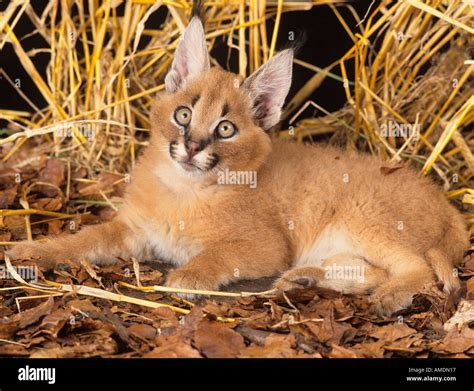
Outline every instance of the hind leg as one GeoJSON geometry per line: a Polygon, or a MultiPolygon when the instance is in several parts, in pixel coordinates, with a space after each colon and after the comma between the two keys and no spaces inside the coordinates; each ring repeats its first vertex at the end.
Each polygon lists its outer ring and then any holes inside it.
{"type": "Polygon", "coordinates": [[[281,290],[287,290],[297,288],[303,288],[313,285],[334,289],[341,292],[358,294],[371,293],[369,300],[372,304],[371,310],[381,316],[393,313],[409,306],[415,294],[423,290],[426,285],[434,282],[434,275],[432,269],[424,258],[402,247],[380,243],[366,249],[363,258],[349,254],[339,254],[322,262],[326,267],[316,266],[292,269],[286,273],[275,283],[275,287],[281,290]],[[340,278],[327,278],[328,267],[334,263],[338,266],[365,267],[365,277],[362,283],[354,279],[340,278]],[[370,260],[370,265],[365,259],[370,260]]]}
{"type": "Polygon", "coordinates": [[[314,286],[331,289],[346,294],[367,294],[388,280],[387,272],[368,263],[364,258],[348,253],[339,253],[323,261],[320,266],[311,266],[292,269],[285,273],[280,279],[275,282],[275,288],[283,291],[314,286]]]}
{"type": "Polygon", "coordinates": [[[409,306],[412,302],[413,296],[423,290],[426,285],[431,284],[435,282],[433,271],[428,262],[421,256],[406,248],[396,245],[379,242],[375,244],[371,242],[371,247],[366,249],[365,255],[369,258],[374,265],[387,270],[389,277],[386,283],[376,288],[369,299],[372,304],[372,310],[380,315],[389,315],[409,306]]]}

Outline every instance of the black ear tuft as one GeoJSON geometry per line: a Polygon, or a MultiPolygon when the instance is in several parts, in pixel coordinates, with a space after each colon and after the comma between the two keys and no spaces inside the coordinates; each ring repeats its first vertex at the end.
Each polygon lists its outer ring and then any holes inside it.
{"type": "Polygon", "coordinates": [[[200,19],[203,25],[204,25],[205,21],[204,16],[204,11],[203,7],[202,2],[201,0],[196,0],[193,2],[192,13],[192,17],[196,16],[196,17],[200,19]]]}
{"type": "Polygon", "coordinates": [[[297,32],[296,37],[292,40],[289,39],[282,47],[280,50],[291,49],[296,57],[297,53],[298,54],[307,41],[308,37],[306,30],[302,30],[300,28],[297,32]]]}

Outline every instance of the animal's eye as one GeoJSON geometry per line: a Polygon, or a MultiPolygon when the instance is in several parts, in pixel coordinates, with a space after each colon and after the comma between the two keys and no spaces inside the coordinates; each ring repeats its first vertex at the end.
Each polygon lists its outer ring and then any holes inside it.
{"type": "Polygon", "coordinates": [[[236,129],[234,125],[229,121],[225,120],[225,121],[220,122],[216,129],[217,136],[221,138],[229,138],[233,136],[236,132],[236,129]]]}
{"type": "Polygon", "coordinates": [[[192,113],[190,109],[186,107],[179,107],[175,112],[174,117],[176,121],[179,125],[186,126],[190,123],[192,113]]]}

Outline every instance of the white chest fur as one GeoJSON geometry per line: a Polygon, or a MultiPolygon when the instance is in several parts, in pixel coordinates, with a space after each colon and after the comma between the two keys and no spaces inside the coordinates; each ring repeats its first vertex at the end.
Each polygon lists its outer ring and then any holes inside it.
{"type": "Polygon", "coordinates": [[[158,226],[149,227],[147,231],[146,245],[155,258],[171,263],[176,266],[181,266],[185,264],[193,257],[199,254],[201,250],[201,246],[193,239],[172,229],[168,223],[164,223],[158,226]]]}

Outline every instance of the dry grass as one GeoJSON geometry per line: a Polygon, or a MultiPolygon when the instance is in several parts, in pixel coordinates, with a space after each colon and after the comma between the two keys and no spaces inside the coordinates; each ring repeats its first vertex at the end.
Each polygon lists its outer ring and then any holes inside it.
{"type": "MultiPolygon", "coordinates": [[[[472,7],[468,1],[416,0],[374,2],[364,20],[344,20],[334,0],[317,0],[302,2],[253,0],[248,2],[236,1],[206,1],[206,30],[209,50],[223,37],[230,51],[237,52],[240,75],[244,76],[256,69],[275,53],[281,18],[291,10],[309,10],[314,6],[329,5],[354,45],[343,57],[324,69],[295,59],[295,72],[304,67],[314,71],[314,76],[291,98],[284,115],[292,127],[281,131],[280,137],[296,137],[299,141],[327,139],[331,142],[371,153],[393,162],[406,161],[418,168],[421,175],[431,175],[443,184],[448,198],[452,199],[463,212],[469,225],[474,228],[474,189],[473,74],[474,66],[469,48],[473,46],[472,7]],[[347,102],[343,108],[333,113],[327,112],[324,101],[314,102],[307,100],[328,76],[339,81],[346,94],[347,102]],[[392,125],[420,131],[399,138],[383,132],[392,125]],[[316,107],[322,116],[306,118],[308,107],[316,107]],[[268,31],[264,21],[275,18],[274,28],[268,31]],[[350,71],[349,63],[355,64],[355,72],[350,71]],[[339,67],[342,78],[334,73],[339,67]]],[[[50,0],[42,15],[36,14],[29,0],[12,0],[0,18],[0,57],[5,46],[11,45],[23,66],[46,101],[46,107],[37,107],[31,102],[30,93],[19,88],[17,92],[32,108],[28,111],[17,111],[0,108],[0,118],[9,122],[8,136],[0,141],[0,170],[26,167],[44,154],[61,158],[67,168],[66,205],[78,203],[115,206],[120,200],[102,192],[103,201],[70,199],[71,172],[81,167],[87,169],[87,178],[80,178],[84,182],[94,182],[96,173],[106,171],[125,175],[133,168],[139,150],[147,144],[148,116],[155,93],[163,88],[163,80],[180,36],[188,21],[191,9],[190,2],[179,0],[162,1],[146,0],[50,0]],[[16,27],[20,18],[28,18],[45,41],[45,47],[27,51],[23,48],[26,37],[17,36],[16,27]],[[144,25],[152,14],[167,9],[166,22],[161,26],[144,25]],[[46,52],[50,57],[45,79],[39,71],[36,53],[46,52]],[[37,155],[26,157],[22,150],[33,139],[37,144],[37,155]],[[117,15],[118,4],[124,4],[124,16],[117,15]]],[[[44,280],[39,284],[28,283],[19,276],[6,257],[7,267],[18,285],[5,287],[0,290],[22,290],[29,294],[15,299],[20,310],[20,301],[74,294],[148,308],[165,307],[180,314],[188,314],[195,304],[184,300],[177,306],[154,300],[147,300],[120,293],[120,288],[144,292],[174,292],[178,290],[154,285],[142,287],[138,265],[134,270],[137,285],[121,282],[114,285],[115,292],[105,289],[92,268],[83,265],[92,278],[100,283],[101,288],[84,285],[61,284],[44,280]]],[[[0,210],[0,228],[5,218],[22,216],[27,239],[32,239],[31,215],[71,221],[74,215],[30,207],[27,196],[34,184],[23,187],[20,203],[23,209],[0,210]]],[[[258,293],[196,292],[229,297],[247,297],[258,293]]],[[[13,78],[0,69],[0,76],[14,85],[13,78]]],[[[216,316],[217,321],[232,322],[238,318],[216,316]]],[[[289,322],[286,318],[272,327],[276,328],[289,322]]],[[[1,341],[21,345],[18,341],[1,341]]]]}
{"type": "MultiPolygon", "coordinates": [[[[356,30],[353,21],[344,20],[332,0],[296,2],[254,0],[249,2],[205,1],[209,49],[213,48],[217,39],[225,38],[230,50],[238,51],[239,74],[254,70],[275,53],[281,17],[290,10],[308,10],[317,5],[329,4],[354,44],[344,56],[324,70],[296,59],[296,73],[300,65],[313,70],[314,75],[289,103],[285,116],[294,126],[281,132],[283,137],[314,138],[323,135],[338,143],[364,150],[388,160],[413,162],[423,175],[432,174],[443,182],[449,198],[456,199],[470,224],[474,224],[474,213],[468,209],[474,202],[473,178],[474,168],[472,120],[474,115],[472,74],[474,67],[468,49],[472,42],[472,5],[459,1],[387,1],[375,2],[356,30]],[[347,97],[347,105],[331,114],[324,109],[324,102],[309,102],[308,98],[327,76],[339,79],[347,97]],[[420,129],[419,136],[395,137],[383,134],[382,129],[389,124],[420,129]],[[325,116],[301,119],[308,105],[317,107],[325,116]],[[275,17],[275,28],[267,31],[264,21],[275,17]],[[355,74],[347,74],[347,63],[355,62],[355,74]],[[330,72],[337,67],[341,69],[342,79],[330,72]]],[[[163,88],[162,82],[178,40],[189,19],[191,2],[139,0],[126,1],[124,15],[117,16],[118,0],[90,0],[87,13],[79,0],[51,0],[41,15],[35,14],[30,1],[12,0],[0,19],[0,52],[7,45],[12,45],[21,63],[49,105],[37,108],[28,97],[28,91],[16,90],[31,106],[29,113],[0,109],[0,118],[10,122],[10,134],[0,142],[0,156],[5,166],[23,164],[12,160],[29,138],[39,138],[44,151],[67,162],[69,173],[72,168],[85,167],[91,179],[96,171],[128,172],[133,168],[139,149],[147,144],[148,116],[155,93],[163,88]],[[15,27],[21,18],[29,18],[48,45],[28,52],[22,46],[23,37],[16,36],[15,27]],[[35,54],[45,50],[50,56],[46,79],[42,78],[35,64],[35,54]],[[163,26],[146,27],[145,23],[153,13],[164,7],[169,12],[163,26]]],[[[39,212],[25,207],[24,214],[39,212]]],[[[0,70],[7,81],[14,82],[6,73],[0,70]]],[[[2,216],[19,211],[2,211],[2,216]]]]}
{"type": "MultiPolygon", "coordinates": [[[[324,103],[306,102],[291,119],[291,123],[295,122],[294,129],[284,132],[284,136],[296,136],[300,140],[308,136],[331,135],[331,141],[338,143],[345,142],[349,148],[363,149],[391,161],[409,161],[419,168],[422,176],[433,172],[435,178],[442,182],[449,198],[458,198],[464,206],[466,220],[472,226],[474,222],[474,214],[470,206],[474,204],[473,176],[474,172],[474,132],[472,132],[474,93],[472,50],[473,44],[472,14],[472,5],[459,1],[431,1],[429,5],[413,0],[397,2],[388,8],[389,1],[383,1],[366,20],[361,34],[347,31],[355,45],[338,61],[324,71],[329,71],[338,66],[347,82],[343,83],[347,98],[347,103],[344,108],[334,113],[327,112],[324,108],[324,103]],[[419,129],[418,136],[394,137],[382,131],[391,125],[406,125],[405,129],[419,129]],[[298,120],[299,116],[309,106],[314,106],[326,115],[321,117],[298,120]],[[346,61],[355,61],[355,75],[346,75],[346,61]],[[350,84],[349,79],[354,82],[354,89],[350,84]]],[[[290,110],[304,102],[325,75],[320,71],[294,99],[289,105],[290,110]]],[[[343,24],[336,7],[331,7],[343,24]]]]}

